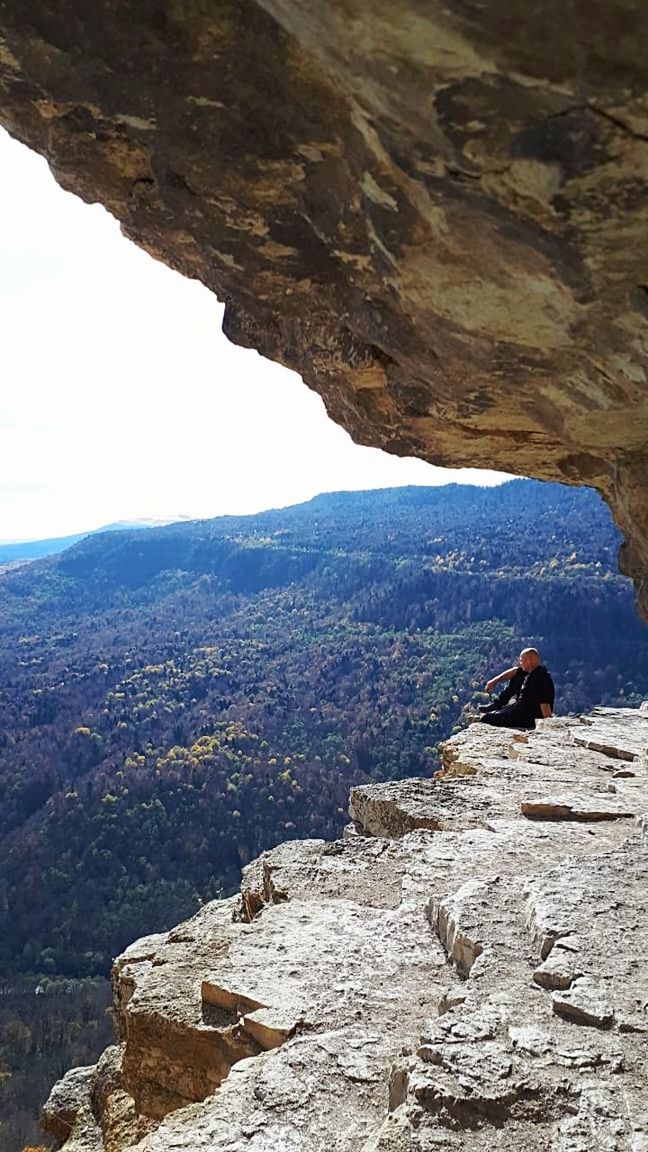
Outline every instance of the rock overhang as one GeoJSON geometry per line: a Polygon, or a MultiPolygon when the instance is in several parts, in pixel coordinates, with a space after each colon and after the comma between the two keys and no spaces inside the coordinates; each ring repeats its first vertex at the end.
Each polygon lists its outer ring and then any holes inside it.
{"type": "Polygon", "coordinates": [[[62,185],[111,209],[129,237],[177,269],[204,282],[226,303],[225,330],[231,338],[295,369],[322,394],[332,416],[361,441],[442,464],[486,467],[596,487],[608,499],[626,539],[622,566],[636,581],[643,610],[648,602],[648,290],[645,267],[648,226],[648,9],[637,0],[602,0],[566,8],[557,0],[517,9],[499,0],[485,6],[376,0],[360,5],[341,0],[325,5],[276,0],[136,4],[127,0],[93,11],[79,0],[0,3],[0,119],[15,135],[46,155],[62,185]]]}

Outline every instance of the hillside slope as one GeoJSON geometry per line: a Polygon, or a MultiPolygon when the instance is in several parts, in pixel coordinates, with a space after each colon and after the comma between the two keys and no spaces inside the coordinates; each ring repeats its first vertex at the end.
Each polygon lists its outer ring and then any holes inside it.
{"type": "Polygon", "coordinates": [[[438,742],[464,723],[464,708],[481,700],[485,677],[514,658],[522,643],[539,643],[557,681],[559,711],[580,711],[598,703],[637,703],[648,690],[648,652],[629,584],[616,574],[617,533],[601,500],[590,492],[516,480],[498,489],[409,489],[323,496],[305,505],[276,512],[89,537],[68,551],[0,577],[0,971],[88,975],[107,971],[112,956],[140,933],[163,929],[214,896],[237,887],[240,866],[281,840],[309,836],[332,838],[343,828],[348,788],[357,783],[435,773],[438,742]]]}
{"type": "Polygon", "coordinates": [[[114,531],[121,531],[129,529],[143,529],[161,522],[147,521],[127,522],[125,521],[107,525],[100,529],[59,537],[50,537],[42,539],[19,541],[0,542],[0,566],[11,564],[24,563],[62,552],[78,543],[89,535],[114,531]]]}

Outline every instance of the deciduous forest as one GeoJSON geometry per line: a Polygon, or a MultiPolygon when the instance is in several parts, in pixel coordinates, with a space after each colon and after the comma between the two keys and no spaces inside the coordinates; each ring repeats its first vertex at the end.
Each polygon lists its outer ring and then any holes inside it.
{"type": "MultiPolygon", "coordinates": [[[[338,836],[345,824],[348,789],[357,782],[435,773],[439,743],[459,728],[480,701],[487,676],[509,665],[526,644],[539,646],[557,684],[557,712],[579,712],[598,703],[635,705],[648,695],[648,633],[635,614],[632,587],[617,571],[619,537],[604,503],[593,492],[515,480],[498,488],[415,488],[322,496],[302,506],[274,512],[91,536],[59,554],[0,573],[0,973],[9,992],[30,981],[105,978],[113,956],[135,937],[170,927],[209,899],[236,888],[241,865],[284,838],[338,836]]],[[[20,1075],[16,1054],[23,1009],[0,1032],[0,1108],[20,1075]]]]}

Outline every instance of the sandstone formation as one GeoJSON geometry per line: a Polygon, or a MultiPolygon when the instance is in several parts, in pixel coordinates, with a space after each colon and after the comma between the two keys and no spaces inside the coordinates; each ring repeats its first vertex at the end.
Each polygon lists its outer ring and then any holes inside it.
{"type": "Polygon", "coordinates": [[[73,0],[0,0],[0,122],[48,158],[62,186],[108,206],[133,240],[177,269],[206,283],[226,304],[225,329],[230,338],[298,370],[323,396],[332,416],[360,441],[443,464],[486,467],[599,488],[628,539],[623,561],[648,609],[648,289],[646,263],[648,212],[648,6],[640,0],[541,1],[535,4],[426,0],[310,0],[160,0],[92,6],[73,0]]]}
{"type": "Polygon", "coordinates": [[[114,965],[114,997],[121,1039],[93,1069],[71,1072],[54,1091],[46,1109],[48,1127],[66,1152],[424,1152],[449,1149],[636,1152],[648,1151],[648,1077],[644,1060],[648,1028],[648,858],[642,818],[648,810],[648,711],[598,709],[587,718],[543,721],[528,735],[475,725],[446,744],[443,771],[436,778],[356,788],[350,799],[351,825],[341,842],[288,842],[246,868],[240,897],[210,904],[172,932],[138,941],[114,965]]]}

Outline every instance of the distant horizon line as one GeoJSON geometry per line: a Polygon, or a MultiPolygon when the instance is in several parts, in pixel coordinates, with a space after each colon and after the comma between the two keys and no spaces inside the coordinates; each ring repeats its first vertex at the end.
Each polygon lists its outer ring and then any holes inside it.
{"type": "Polygon", "coordinates": [[[166,527],[178,523],[221,519],[227,517],[241,518],[257,516],[267,512],[280,511],[309,504],[323,496],[354,495],[416,489],[438,491],[449,488],[465,488],[488,489],[501,487],[514,482],[535,479],[521,476],[511,476],[489,484],[467,481],[449,481],[443,484],[418,484],[386,485],[378,487],[331,489],[322,491],[304,500],[298,500],[285,504],[268,506],[247,512],[221,512],[210,515],[194,515],[187,513],[179,513],[166,516],[141,516],[123,517],[94,526],[76,530],[55,532],[35,536],[0,539],[0,547],[35,544],[86,536],[112,530],[126,530],[139,526],[143,528],[166,527]]]}

